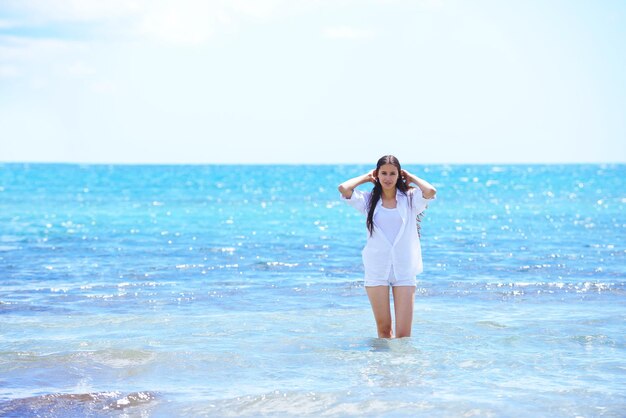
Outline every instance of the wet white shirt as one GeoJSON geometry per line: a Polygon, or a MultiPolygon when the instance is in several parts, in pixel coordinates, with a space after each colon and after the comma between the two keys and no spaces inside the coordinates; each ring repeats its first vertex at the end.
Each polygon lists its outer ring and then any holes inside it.
{"type": "MultiPolygon", "coordinates": [[[[398,191],[396,195],[397,205],[397,212],[401,219],[401,225],[393,241],[389,240],[377,222],[379,213],[383,210],[382,199],[378,202],[374,212],[374,230],[371,237],[366,227],[367,239],[362,255],[365,273],[365,280],[376,280],[388,278],[392,269],[397,280],[410,280],[423,271],[423,267],[420,242],[416,226],[416,216],[423,211],[433,199],[426,199],[422,196],[421,189],[413,188],[405,195],[398,191]]],[[[347,203],[355,208],[365,216],[367,216],[367,206],[371,193],[354,190],[351,199],[341,198],[347,203]]]]}

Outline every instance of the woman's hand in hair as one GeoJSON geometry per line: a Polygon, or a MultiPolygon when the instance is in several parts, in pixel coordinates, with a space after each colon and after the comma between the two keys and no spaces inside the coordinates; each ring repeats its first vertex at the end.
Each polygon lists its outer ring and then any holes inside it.
{"type": "Polygon", "coordinates": [[[366,176],[367,180],[367,182],[372,182],[370,183],[376,184],[377,169],[373,169],[372,170],[365,174],[364,176],[366,176]]]}
{"type": "Polygon", "coordinates": [[[405,179],[407,186],[412,183],[418,186],[421,191],[424,198],[428,199],[432,199],[436,194],[436,190],[431,184],[424,180],[412,174],[405,170],[402,170],[401,173],[402,177],[405,179]]]}
{"type": "Polygon", "coordinates": [[[401,172],[401,176],[407,185],[408,186],[412,183],[417,184],[417,178],[410,173],[406,170],[402,169],[401,172]]]}

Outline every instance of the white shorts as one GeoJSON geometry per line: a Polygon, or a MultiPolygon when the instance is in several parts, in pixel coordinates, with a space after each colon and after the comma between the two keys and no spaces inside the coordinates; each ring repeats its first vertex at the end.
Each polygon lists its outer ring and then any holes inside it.
{"type": "Polygon", "coordinates": [[[384,286],[390,286],[394,287],[399,286],[411,286],[415,287],[417,285],[416,278],[407,279],[399,280],[396,279],[393,266],[392,266],[388,279],[365,279],[365,287],[384,286]]]}

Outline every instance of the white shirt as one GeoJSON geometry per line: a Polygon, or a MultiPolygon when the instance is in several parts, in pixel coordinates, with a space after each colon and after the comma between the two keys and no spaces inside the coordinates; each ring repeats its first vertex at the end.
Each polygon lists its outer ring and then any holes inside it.
{"type": "Polygon", "coordinates": [[[390,243],[394,243],[396,237],[402,226],[402,219],[397,208],[386,208],[383,206],[381,206],[379,211],[376,212],[373,219],[375,224],[379,226],[382,231],[389,241],[390,243]]]}
{"type": "MultiPolygon", "coordinates": [[[[390,274],[393,266],[394,275],[399,280],[414,279],[416,275],[423,271],[421,248],[416,226],[416,216],[424,210],[432,199],[425,199],[419,188],[409,189],[406,196],[399,191],[396,193],[397,210],[402,222],[393,242],[388,239],[377,222],[379,211],[384,210],[381,198],[378,202],[374,212],[374,229],[371,236],[367,230],[367,242],[362,252],[365,274],[365,280],[373,280],[386,279],[390,274]]],[[[367,206],[371,193],[354,190],[350,199],[341,198],[347,203],[367,217],[367,206]]]]}

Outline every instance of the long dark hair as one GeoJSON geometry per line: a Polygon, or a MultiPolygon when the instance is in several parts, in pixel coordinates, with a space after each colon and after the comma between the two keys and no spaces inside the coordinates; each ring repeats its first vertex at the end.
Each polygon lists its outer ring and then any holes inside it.
{"type": "MultiPolygon", "coordinates": [[[[378,160],[376,168],[376,173],[378,178],[378,171],[383,165],[388,164],[394,165],[398,171],[398,178],[396,183],[396,187],[402,194],[407,195],[408,190],[410,189],[404,181],[401,172],[401,166],[399,161],[394,155],[385,155],[378,160]]],[[[382,191],[382,187],[377,177],[376,182],[372,190],[368,204],[368,213],[366,223],[370,236],[373,234],[374,227],[373,218],[376,206],[381,197],[382,191]]]]}

